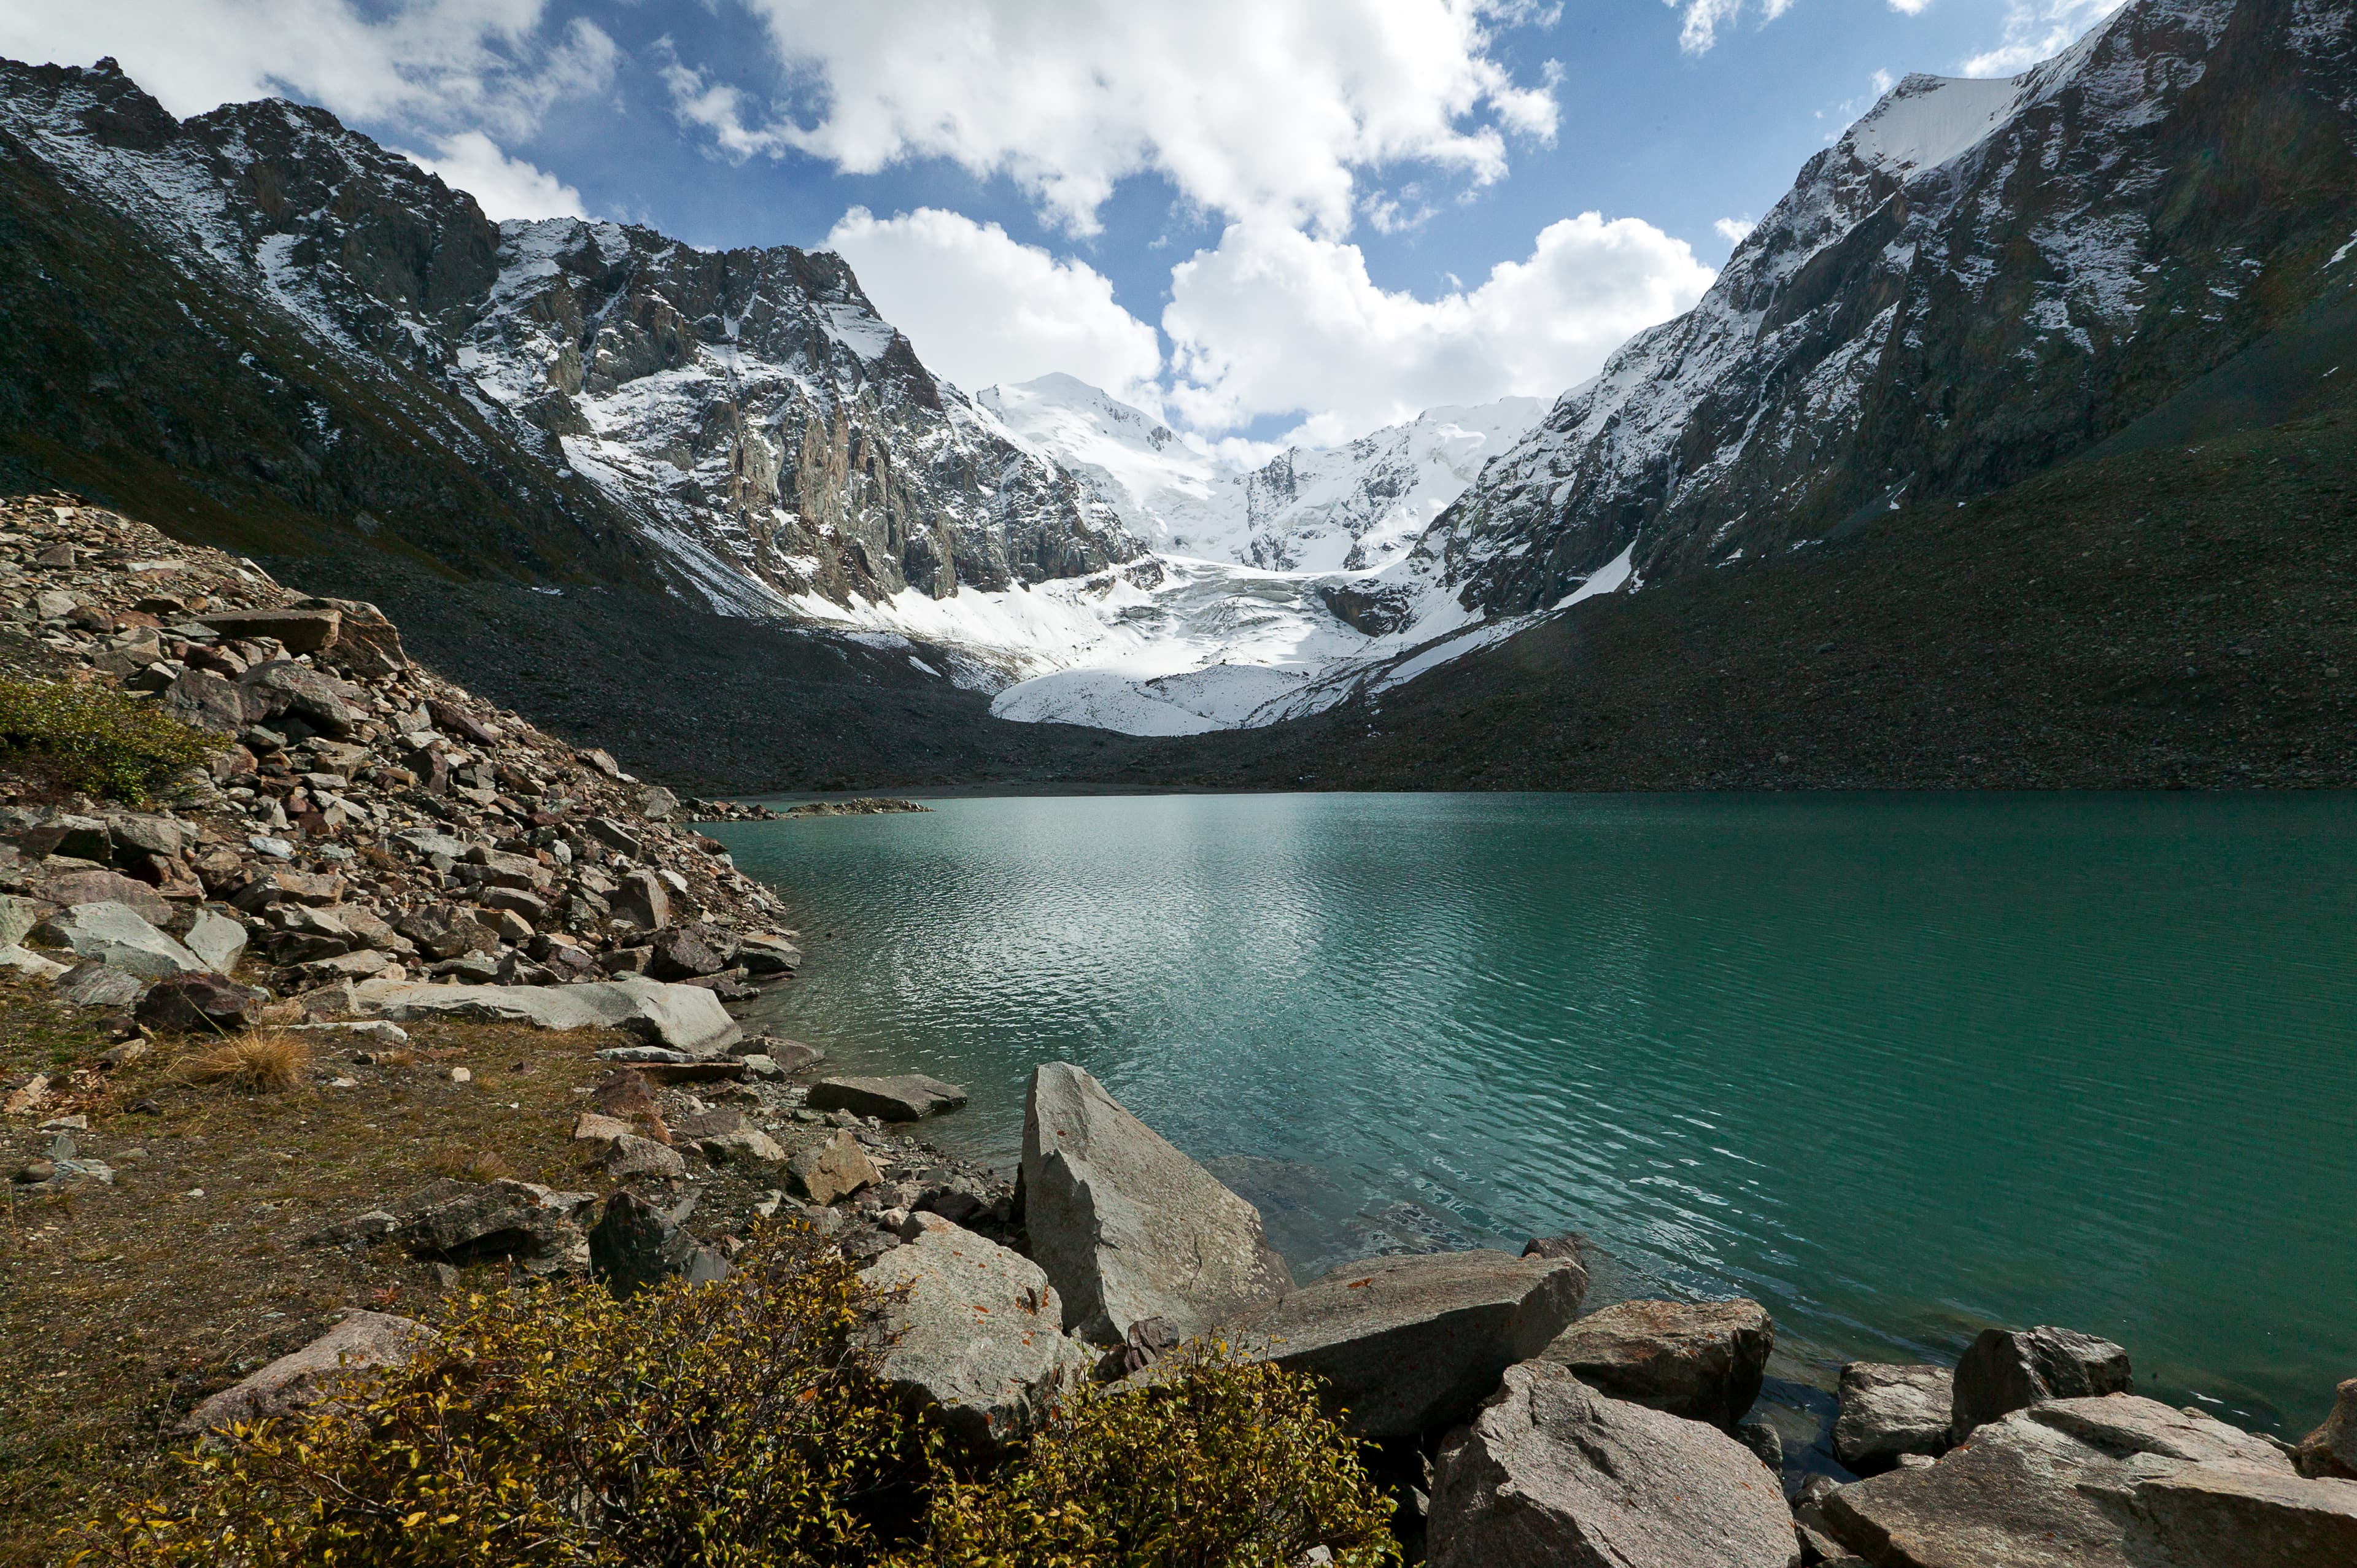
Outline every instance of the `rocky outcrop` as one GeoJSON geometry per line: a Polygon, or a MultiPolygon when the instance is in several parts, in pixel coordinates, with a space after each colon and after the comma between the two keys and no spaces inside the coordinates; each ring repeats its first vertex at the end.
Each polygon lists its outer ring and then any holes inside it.
{"type": "Polygon", "coordinates": [[[1410,1436],[1459,1423],[1494,1389],[1507,1367],[1534,1356],[1573,1320],[1585,1287],[1585,1274],[1574,1264],[1485,1250],[1375,1259],[1347,1267],[1221,1326],[1218,1332],[1247,1353],[1318,1378],[1323,1397],[1355,1434],[1372,1437],[1410,1436]]]}
{"type": "Polygon", "coordinates": [[[1537,1354],[1543,1359],[1566,1367],[1585,1382],[1612,1397],[1723,1427],[1732,1427],[1757,1400],[1773,1340],[1773,1325],[1758,1302],[1738,1300],[1701,1303],[1643,1300],[1618,1303],[1572,1325],[1537,1354]]]}
{"type": "Polygon", "coordinates": [[[1031,1251],[1063,1300],[1066,1330],[1094,1344],[1119,1345],[1135,1323],[1157,1317],[1181,1337],[1195,1335],[1286,1289],[1292,1282],[1282,1260],[1268,1247],[1258,1212],[1119,1105],[1092,1077],[1074,1066],[1058,1063],[1035,1068],[1027,1101],[1020,1176],[1031,1251]]]}
{"type": "Polygon", "coordinates": [[[1791,1568],[1800,1561],[1798,1540],[1777,1483],[1748,1449],[1711,1427],[1598,1394],[1560,1366],[1538,1361],[1510,1368],[1500,1389],[1471,1423],[1446,1439],[1435,1462],[1427,1530],[1429,1560],[1436,1568],[1791,1568]]]}
{"type": "Polygon", "coordinates": [[[478,1185],[448,1178],[435,1182],[384,1208],[371,1210],[313,1231],[302,1240],[305,1246],[363,1247],[390,1241],[425,1260],[455,1264],[503,1260],[538,1275],[579,1271],[588,1263],[587,1240],[576,1219],[597,1200],[595,1193],[557,1191],[537,1184],[505,1178],[478,1185]]]}
{"type": "Polygon", "coordinates": [[[909,1239],[862,1272],[864,1280],[886,1295],[887,1306],[872,1337],[880,1349],[878,1373],[910,1400],[936,1411],[952,1434],[971,1446],[988,1448],[1015,1439],[1032,1428],[1057,1393],[1085,1380],[1097,1356],[1061,1332],[1061,1304],[1043,1272],[1028,1259],[930,1213],[912,1220],[909,1239]]]}
{"type": "Polygon", "coordinates": [[[807,1105],[817,1111],[842,1110],[888,1122],[909,1122],[956,1110],[967,1103],[965,1090],[920,1073],[882,1077],[832,1077],[814,1080],[808,1090],[807,1105]]]}
{"type": "Polygon", "coordinates": [[[2213,1419],[2125,1394],[2047,1401],[1986,1423],[1935,1465],[1900,1469],[1831,1491],[1819,1503],[1819,1516],[1833,1540],[1882,1568],[1986,1568],[2071,1563],[2107,1568],[2309,1568],[2357,1560],[2357,1482],[2303,1479],[2278,1449],[2213,1419]]]}
{"type": "Polygon", "coordinates": [[[438,1336],[430,1328],[409,1318],[367,1311],[352,1311],[329,1330],[298,1350],[270,1362],[238,1383],[207,1399],[184,1422],[180,1430],[225,1432],[236,1424],[249,1425],[291,1414],[329,1399],[370,1369],[404,1364],[438,1336]]]}
{"type": "Polygon", "coordinates": [[[1842,1465],[1860,1476],[1871,1476],[1894,1467],[1905,1455],[1936,1457],[1949,1448],[1953,1396],[1953,1376],[1947,1368],[1858,1362],[1844,1366],[1838,1377],[1839,1409],[1833,1434],[1834,1451],[1842,1465]]]}
{"type": "Polygon", "coordinates": [[[2025,1331],[1986,1329],[1961,1358],[1953,1375],[1951,1440],[1961,1443],[1980,1424],[2047,1400],[2134,1391],[2127,1351],[2115,1344],[2068,1329],[2040,1326],[2025,1331]]]}

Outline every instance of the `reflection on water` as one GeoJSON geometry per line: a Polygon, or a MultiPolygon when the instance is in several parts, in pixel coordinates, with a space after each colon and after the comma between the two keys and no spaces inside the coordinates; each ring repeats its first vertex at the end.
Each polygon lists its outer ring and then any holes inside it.
{"type": "Polygon", "coordinates": [[[1301,796],[953,800],[929,814],[725,826],[739,864],[804,910],[805,976],[765,1003],[768,1026],[827,1046],[838,1062],[923,1069],[967,1085],[974,1102],[934,1134],[971,1154],[1012,1162],[1030,1066],[1070,1058],[1265,1209],[1274,1240],[1305,1276],[1355,1255],[1587,1231],[1651,1288],[1760,1296],[1806,1358],[1953,1356],[1986,1322],[2060,1322],[2121,1340],[2164,1398],[2201,1397],[2295,1427],[2322,1412],[2336,1380],[2357,1371],[2357,819],[2349,798],[1301,796]]]}

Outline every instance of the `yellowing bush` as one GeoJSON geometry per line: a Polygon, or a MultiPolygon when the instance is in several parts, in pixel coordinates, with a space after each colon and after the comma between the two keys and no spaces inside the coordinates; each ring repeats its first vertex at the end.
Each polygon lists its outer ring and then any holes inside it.
{"type": "Polygon", "coordinates": [[[158,707],[108,686],[27,681],[0,676],[0,760],[18,768],[46,767],[68,788],[143,805],[152,791],[227,744],[221,737],[187,726],[158,707]]]}
{"type": "Polygon", "coordinates": [[[1062,1402],[1024,1449],[995,1468],[960,1473],[958,1454],[879,1383],[859,1337],[878,1302],[842,1254],[799,1228],[759,1234],[727,1281],[695,1288],[675,1282],[619,1304],[594,1284],[478,1296],[414,1363],[355,1380],[344,1408],[238,1432],[231,1444],[189,1455],[190,1484],[173,1502],[154,1501],[83,1532],[79,1563],[147,1568],[1290,1568],[1313,1546],[1327,1545],[1346,1568],[1398,1563],[1386,1501],[1361,1466],[1355,1444],[1321,1412],[1309,1380],[1213,1349],[1186,1351],[1153,1389],[1082,1391],[1062,1402]]]}
{"type": "Polygon", "coordinates": [[[1192,1348],[1151,1388],[1086,1389],[1060,1404],[1015,1464],[975,1481],[942,1480],[933,1490],[926,1547],[899,1559],[896,1568],[1292,1568],[1312,1547],[1326,1545],[1344,1568],[1367,1568],[1401,1560],[1388,1524],[1392,1509],[1360,1464],[1356,1444],[1320,1410],[1312,1380],[1269,1364],[1239,1361],[1214,1346],[1192,1348]]]}
{"type": "Polygon", "coordinates": [[[864,1505],[923,1479],[923,1453],[915,1430],[854,1340],[869,1299],[849,1262],[802,1230],[770,1232],[747,1251],[728,1281],[697,1288],[675,1282],[622,1305],[596,1284],[480,1297],[413,1364],[369,1380],[349,1407],[246,1433],[223,1450],[196,1454],[190,1499],[133,1509],[76,1560],[175,1568],[350,1564],[356,1568],[623,1564],[780,1568],[873,1563],[882,1552],[864,1505]]]}

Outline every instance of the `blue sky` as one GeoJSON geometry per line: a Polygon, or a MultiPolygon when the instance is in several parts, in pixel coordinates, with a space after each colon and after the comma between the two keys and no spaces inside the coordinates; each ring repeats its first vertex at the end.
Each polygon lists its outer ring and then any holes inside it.
{"type": "Polygon", "coordinates": [[[494,216],[585,214],[645,223],[695,244],[838,247],[930,364],[969,387],[1067,369],[1243,457],[1273,439],[1337,440],[1430,404],[1562,392],[1630,332],[1684,306],[1805,161],[1906,71],[2004,75],[2061,48],[2116,0],[0,0],[0,52],[74,63],[111,52],[178,114],[273,91],[320,103],[476,192],[494,216]]]}

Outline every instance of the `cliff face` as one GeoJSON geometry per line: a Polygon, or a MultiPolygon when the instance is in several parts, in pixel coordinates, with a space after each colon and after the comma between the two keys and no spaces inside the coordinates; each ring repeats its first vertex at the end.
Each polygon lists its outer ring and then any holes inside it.
{"type": "Polygon", "coordinates": [[[1022,450],[962,393],[935,381],[836,257],[791,249],[699,252],[643,229],[570,221],[492,225],[471,199],[317,110],[274,101],[229,106],[179,124],[112,65],[84,70],[0,64],[0,177],[7,186],[0,248],[16,339],[0,356],[8,442],[22,466],[165,505],[194,532],[249,548],[420,553],[461,574],[661,585],[728,612],[779,613],[798,595],[887,596],[912,586],[932,596],[1092,572],[1140,552],[1112,515],[1054,466],[1022,450]]]}
{"type": "Polygon", "coordinates": [[[2266,335],[2291,329],[2344,293],[2357,176],[2357,20],[2336,0],[2137,0],[2063,56],[2007,81],[1910,77],[1803,172],[1694,311],[1633,338],[1438,520],[1418,549],[1468,607],[1496,615],[1547,607],[1624,555],[1646,582],[1810,545],[1881,513],[1983,495],[2093,446],[2266,335]]]}

